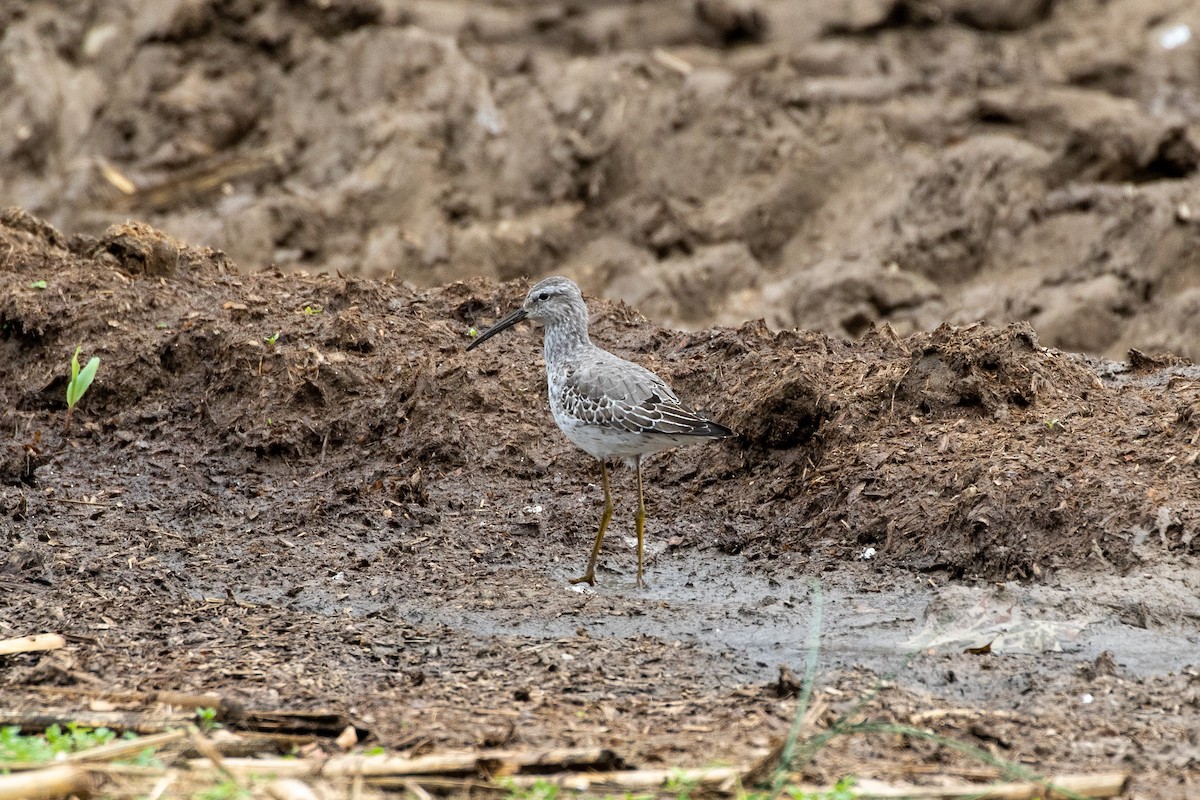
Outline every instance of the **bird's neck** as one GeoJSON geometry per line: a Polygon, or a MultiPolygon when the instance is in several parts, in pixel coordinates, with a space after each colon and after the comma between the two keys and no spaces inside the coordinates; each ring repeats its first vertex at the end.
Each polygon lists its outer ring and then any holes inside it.
{"type": "Polygon", "coordinates": [[[557,320],[547,326],[544,337],[544,355],[548,364],[554,364],[590,346],[586,319],[577,319],[557,320]]]}

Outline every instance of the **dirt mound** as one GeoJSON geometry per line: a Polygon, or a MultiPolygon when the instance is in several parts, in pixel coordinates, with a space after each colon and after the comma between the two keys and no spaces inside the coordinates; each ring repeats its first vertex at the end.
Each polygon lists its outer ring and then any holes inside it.
{"type": "MultiPolygon", "coordinates": [[[[463,352],[467,329],[518,303],[525,285],[455,284],[442,289],[415,290],[367,279],[237,274],[221,256],[180,245],[146,226],[126,226],[76,253],[64,246],[66,238],[30,217],[10,212],[4,220],[5,268],[15,283],[0,305],[10,383],[5,398],[10,430],[24,431],[10,445],[6,483],[38,483],[40,467],[29,468],[30,436],[38,437],[37,452],[81,458],[63,447],[84,439],[97,455],[168,446],[198,465],[213,459],[228,471],[276,462],[318,464],[330,477],[317,502],[350,511],[363,492],[382,491],[401,506],[444,506],[487,491],[520,494],[559,463],[587,463],[547,430],[537,346],[530,334],[512,336],[483,357],[463,352]],[[64,363],[77,342],[102,359],[103,373],[89,394],[85,429],[68,441],[51,419],[64,408],[64,363]],[[141,258],[113,257],[119,253],[177,252],[173,276],[154,275],[141,258]]],[[[676,452],[650,467],[650,483],[697,533],[699,517],[678,497],[690,497],[727,522],[722,546],[776,559],[784,551],[844,560],[873,545],[891,565],[989,577],[1032,577],[1049,568],[1094,564],[1099,556],[1118,569],[1129,567],[1131,530],[1152,523],[1164,506],[1178,517],[1177,536],[1189,536],[1198,521],[1185,484],[1194,386],[1183,380],[1153,394],[1145,385],[1161,371],[1108,387],[1084,361],[1041,347],[1030,326],[941,328],[902,339],[880,329],[851,345],[814,334],[772,333],[760,325],[695,334],[673,334],[653,328],[627,309],[598,304],[595,338],[642,360],[743,435],[735,443],[676,452]],[[1130,460],[1125,444],[1136,437],[1162,443],[1130,460]]],[[[1173,550],[1189,544],[1176,536],[1164,543],[1173,550]]]]}

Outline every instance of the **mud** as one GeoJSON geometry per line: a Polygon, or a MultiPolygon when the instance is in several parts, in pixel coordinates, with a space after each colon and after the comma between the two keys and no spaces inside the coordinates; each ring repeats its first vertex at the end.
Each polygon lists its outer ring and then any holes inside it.
{"type": "MultiPolygon", "coordinates": [[[[353,716],[383,745],[415,751],[505,745],[611,744],[630,764],[687,765],[758,759],[788,730],[796,703],[779,667],[801,673],[819,605],[821,726],[874,692],[864,715],[930,728],[1046,772],[1130,768],[1136,797],[1185,797],[1200,791],[1200,371],[1189,361],[1200,354],[1200,15],[1185,2],[728,2],[475,4],[458,1],[32,3],[0,6],[0,197],[17,207],[0,214],[0,637],[57,629],[71,641],[66,651],[0,662],[2,706],[46,708],[55,686],[214,691],[265,708],[328,707],[353,716]],[[559,437],[547,414],[537,332],[523,326],[467,355],[468,332],[514,306],[532,277],[569,274],[590,295],[595,340],[660,372],[686,398],[742,434],[731,442],[665,454],[647,465],[651,589],[633,590],[631,475],[615,473],[618,510],[593,591],[567,584],[582,568],[600,509],[595,465],[559,437]],[[64,430],[66,367],[77,344],[103,360],[98,379],[64,430]]],[[[837,738],[808,768],[813,779],[978,774],[979,765],[904,736],[837,738]]]]}
{"type": "MultiPolygon", "coordinates": [[[[888,675],[889,684],[867,708],[880,720],[927,720],[926,710],[967,705],[977,724],[961,728],[962,709],[929,726],[1054,771],[1130,766],[1182,797],[1195,759],[1198,623],[1196,463],[1200,375],[1177,357],[1107,363],[1042,347],[1028,325],[951,327],[901,338],[884,327],[853,343],[812,333],[772,333],[760,324],[686,334],[657,328],[626,306],[593,300],[594,338],[655,368],[689,399],[743,433],[733,442],[671,452],[647,468],[651,589],[634,590],[630,474],[615,473],[619,509],[594,590],[567,584],[582,567],[600,506],[594,464],[555,434],[546,406],[537,331],[523,326],[468,355],[469,330],[517,303],[526,284],[475,281],[426,290],[365,278],[240,273],[222,253],[189,247],[145,226],[119,226],[99,239],[64,235],[19,210],[3,215],[3,475],[5,635],[52,629],[70,637],[67,652],[13,658],[0,679],[8,704],[44,706],[47,685],[214,691],[263,707],[331,707],[354,716],[385,745],[415,748],[563,743],[608,743],[636,763],[686,764],[759,758],[787,728],[795,700],[779,697],[778,668],[802,669],[821,596],[820,675],[830,721],[888,675]],[[102,359],[99,376],[65,432],[65,366],[77,342],[102,359]],[[150,252],[175,252],[168,275],[143,268],[150,252]]],[[[825,751],[809,770],[818,779],[849,773],[894,777],[931,754],[896,739],[863,744],[852,738],[825,751]]]]}

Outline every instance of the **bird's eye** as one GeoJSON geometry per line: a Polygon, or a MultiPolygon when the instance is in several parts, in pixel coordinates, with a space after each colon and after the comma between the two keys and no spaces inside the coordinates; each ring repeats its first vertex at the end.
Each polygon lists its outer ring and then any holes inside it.
{"type": "Polygon", "coordinates": [[[537,299],[540,301],[546,301],[549,296],[549,292],[543,292],[539,294],[537,299]]]}

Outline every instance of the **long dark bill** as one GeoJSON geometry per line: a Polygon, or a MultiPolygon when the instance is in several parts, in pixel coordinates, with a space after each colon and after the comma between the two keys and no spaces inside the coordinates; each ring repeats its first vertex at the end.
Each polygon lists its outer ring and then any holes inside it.
{"type": "Polygon", "coordinates": [[[480,334],[467,346],[466,350],[468,351],[481,344],[486,340],[525,319],[526,317],[526,312],[524,308],[518,308],[502,319],[493,326],[484,332],[480,334]]]}

